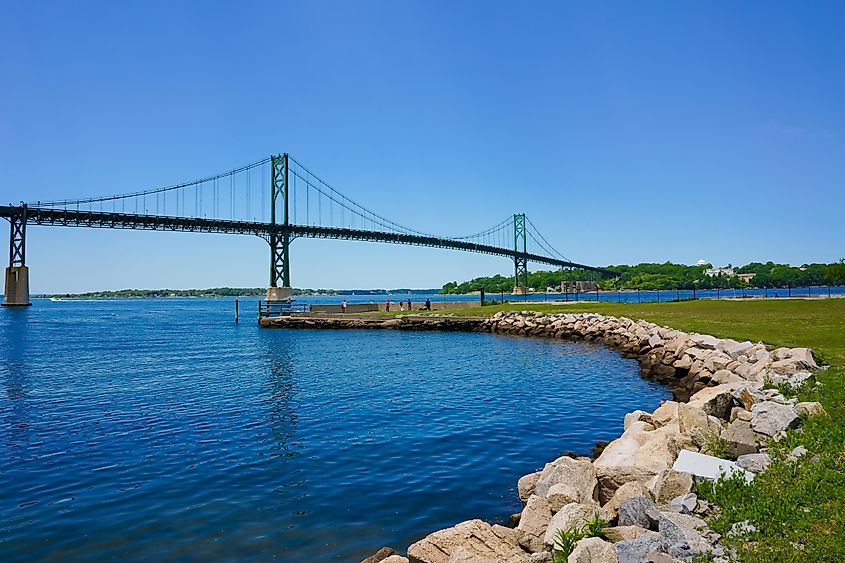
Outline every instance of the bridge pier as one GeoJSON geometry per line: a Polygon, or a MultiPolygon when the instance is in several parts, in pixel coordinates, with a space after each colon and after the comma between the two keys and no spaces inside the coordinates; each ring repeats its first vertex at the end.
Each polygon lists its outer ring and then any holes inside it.
{"type": "Polygon", "coordinates": [[[289,301],[292,297],[292,287],[274,287],[272,286],[267,288],[266,299],[268,301],[289,301]]]}
{"type": "Polygon", "coordinates": [[[5,289],[3,306],[30,306],[29,282],[28,269],[25,262],[26,205],[23,205],[21,213],[9,218],[11,228],[10,237],[10,254],[9,265],[5,272],[5,289]]]}

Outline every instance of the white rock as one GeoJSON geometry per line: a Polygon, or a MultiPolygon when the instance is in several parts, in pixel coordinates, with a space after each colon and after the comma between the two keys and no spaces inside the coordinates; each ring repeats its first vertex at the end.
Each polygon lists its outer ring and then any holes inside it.
{"type": "Polygon", "coordinates": [[[746,481],[749,482],[753,479],[753,474],[746,471],[733,462],[715,457],[686,450],[682,450],[679,454],[672,468],[673,470],[681,472],[690,473],[695,476],[715,480],[723,475],[728,476],[738,473],[743,475],[746,481]]]}
{"type": "Polygon", "coordinates": [[[709,349],[715,349],[718,344],[720,343],[719,339],[709,335],[692,334],[690,338],[691,343],[695,346],[700,348],[709,349]]]}

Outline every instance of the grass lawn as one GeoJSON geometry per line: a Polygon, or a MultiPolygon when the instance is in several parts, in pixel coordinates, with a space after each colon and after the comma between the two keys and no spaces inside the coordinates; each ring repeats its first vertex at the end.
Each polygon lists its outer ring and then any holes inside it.
{"type": "Polygon", "coordinates": [[[728,482],[700,489],[699,493],[719,505],[723,511],[709,523],[717,531],[725,535],[733,522],[748,520],[758,529],[745,540],[733,542],[742,560],[752,562],[845,561],[845,299],[818,300],[693,301],[672,303],[623,304],[605,303],[554,305],[524,305],[518,303],[449,312],[454,315],[476,316],[489,315],[501,310],[530,310],[544,312],[594,312],[645,320],[690,332],[698,332],[740,340],[762,341],[771,346],[804,346],[812,348],[819,359],[831,367],[817,376],[823,385],[815,389],[798,391],[798,399],[821,402],[829,416],[805,420],[802,429],[792,431],[780,444],[771,444],[770,452],[775,460],[769,470],[759,475],[750,485],[728,482]],[[785,462],[786,455],[797,445],[804,445],[818,461],[785,462]]]}

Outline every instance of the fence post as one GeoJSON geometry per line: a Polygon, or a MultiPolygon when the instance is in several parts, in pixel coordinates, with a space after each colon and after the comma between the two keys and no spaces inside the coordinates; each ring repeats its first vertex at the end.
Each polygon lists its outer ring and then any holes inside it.
{"type": "Polygon", "coordinates": [[[235,322],[238,323],[239,321],[239,301],[236,297],[235,302],[235,322]]]}
{"type": "Polygon", "coordinates": [[[831,287],[829,283],[828,286],[828,298],[831,298],[831,287]]]}

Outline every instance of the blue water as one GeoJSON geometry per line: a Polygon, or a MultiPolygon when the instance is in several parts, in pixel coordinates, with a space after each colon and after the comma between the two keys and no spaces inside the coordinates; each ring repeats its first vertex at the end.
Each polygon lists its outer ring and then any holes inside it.
{"type": "Polygon", "coordinates": [[[669,393],[639,377],[637,363],[599,346],[488,334],[260,330],[251,315],[233,324],[231,299],[165,299],[161,300],[38,301],[29,309],[0,309],[0,561],[122,559],[136,561],[171,559],[206,560],[357,561],[386,544],[402,549],[426,533],[474,517],[501,521],[520,508],[515,489],[517,479],[567,450],[586,453],[596,441],[619,435],[624,413],[634,408],[653,408],[669,393]]]}

